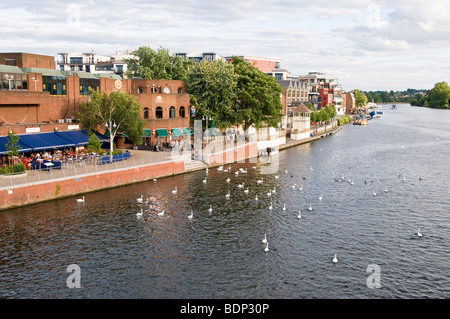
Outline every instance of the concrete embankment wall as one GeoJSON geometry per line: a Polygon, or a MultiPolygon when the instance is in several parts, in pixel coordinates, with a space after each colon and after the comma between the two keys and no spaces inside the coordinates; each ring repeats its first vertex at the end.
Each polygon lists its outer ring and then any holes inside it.
{"type": "Polygon", "coordinates": [[[183,160],[178,162],[168,162],[126,169],[75,177],[75,178],[55,180],[46,182],[0,190],[0,210],[54,199],[82,194],[103,189],[121,186],[129,184],[148,180],[159,177],[168,176],[185,172],[185,168],[183,160]]]}

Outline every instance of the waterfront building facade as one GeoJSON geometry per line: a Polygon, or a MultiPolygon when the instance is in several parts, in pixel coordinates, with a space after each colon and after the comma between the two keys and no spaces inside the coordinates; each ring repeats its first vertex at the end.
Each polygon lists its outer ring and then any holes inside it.
{"type": "MultiPolygon", "coordinates": [[[[80,102],[87,102],[90,89],[105,92],[109,94],[115,91],[132,94],[141,105],[141,117],[146,120],[145,133],[141,147],[150,148],[159,143],[168,143],[174,140],[180,140],[189,135],[190,111],[190,101],[185,89],[185,81],[161,80],[124,79],[115,74],[94,74],[83,71],[63,71],[55,68],[54,57],[29,54],[25,53],[7,54],[0,53],[0,136],[6,136],[11,130],[18,134],[26,134],[80,129],[78,114],[80,102]]],[[[119,148],[130,148],[134,146],[127,140],[126,136],[116,136],[116,142],[119,148]]]]}

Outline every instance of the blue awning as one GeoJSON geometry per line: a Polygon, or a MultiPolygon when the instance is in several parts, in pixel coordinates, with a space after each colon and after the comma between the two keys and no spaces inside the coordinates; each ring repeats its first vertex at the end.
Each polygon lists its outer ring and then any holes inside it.
{"type": "MultiPolygon", "coordinates": [[[[58,131],[54,132],[55,134],[64,139],[71,142],[77,146],[83,145],[87,145],[89,141],[89,136],[87,130],[75,130],[71,131],[58,131]]],[[[99,138],[101,143],[102,142],[108,142],[109,140],[107,137],[99,133],[94,131],[94,132],[99,138]]]]}
{"type": "Polygon", "coordinates": [[[29,146],[34,151],[47,150],[51,149],[55,149],[67,147],[72,147],[76,146],[76,144],[62,138],[53,132],[48,133],[43,133],[31,134],[19,135],[19,141],[29,146]]]}
{"type": "MultiPolygon", "coordinates": [[[[1,136],[0,139],[0,155],[4,155],[8,154],[8,152],[6,148],[6,144],[9,142],[8,137],[9,136],[1,136]]],[[[18,146],[20,146],[20,149],[17,151],[20,153],[26,152],[30,152],[31,150],[31,148],[29,146],[22,143],[21,142],[19,138],[18,146]]]]}
{"type": "MultiPolygon", "coordinates": [[[[89,136],[86,130],[74,130],[72,131],[58,131],[46,133],[27,134],[19,135],[19,140],[18,144],[21,148],[18,152],[26,152],[48,150],[69,147],[74,147],[88,144],[89,140],[89,136]]],[[[2,136],[0,139],[0,154],[7,154],[6,145],[8,141],[8,136],[2,136]]],[[[98,132],[94,132],[99,138],[101,142],[109,142],[108,138],[98,132]]]]}

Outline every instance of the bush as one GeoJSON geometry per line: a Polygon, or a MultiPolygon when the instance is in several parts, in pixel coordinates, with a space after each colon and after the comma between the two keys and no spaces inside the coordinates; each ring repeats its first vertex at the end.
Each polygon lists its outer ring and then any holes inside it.
{"type": "Polygon", "coordinates": [[[337,119],[339,127],[340,126],[344,124],[349,123],[352,121],[352,120],[350,116],[348,115],[344,115],[346,116],[343,116],[337,119]]]}
{"type": "Polygon", "coordinates": [[[18,163],[20,164],[15,164],[12,166],[10,166],[0,167],[0,174],[7,175],[12,174],[16,174],[21,173],[26,171],[26,166],[22,163],[18,163]]]}

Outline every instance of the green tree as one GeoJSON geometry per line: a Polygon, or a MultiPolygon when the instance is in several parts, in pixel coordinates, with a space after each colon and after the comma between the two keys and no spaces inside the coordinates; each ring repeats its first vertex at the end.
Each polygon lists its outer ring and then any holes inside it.
{"type": "Polygon", "coordinates": [[[358,107],[364,107],[367,103],[368,101],[367,96],[358,89],[355,89],[353,92],[355,100],[355,105],[358,107]]]}
{"type": "Polygon", "coordinates": [[[329,119],[333,118],[337,116],[337,112],[335,106],[333,105],[329,105],[325,107],[325,110],[329,116],[329,119]]]}
{"type": "Polygon", "coordinates": [[[427,99],[429,103],[429,106],[433,108],[449,108],[450,90],[450,89],[449,85],[445,82],[440,82],[435,84],[434,88],[428,93],[427,99]]]}
{"type": "Polygon", "coordinates": [[[200,118],[207,116],[214,119],[215,127],[223,129],[235,125],[236,121],[236,115],[233,108],[236,98],[237,77],[234,71],[233,65],[221,60],[205,61],[194,64],[189,73],[186,83],[186,89],[190,96],[191,105],[196,106],[196,117],[200,118]]]}
{"type": "Polygon", "coordinates": [[[244,123],[244,131],[253,125],[257,128],[268,125],[276,128],[282,117],[281,113],[283,106],[280,98],[282,90],[275,78],[266,74],[242,59],[237,57],[233,57],[231,63],[234,66],[234,70],[237,75],[237,87],[236,102],[234,106],[237,122],[244,123]]]}
{"type": "Polygon", "coordinates": [[[136,57],[124,60],[127,64],[127,70],[125,74],[129,77],[141,77],[145,79],[156,79],[179,80],[186,80],[189,69],[193,64],[193,61],[169,54],[168,50],[161,47],[156,51],[147,46],[142,46],[131,53],[136,57]]]}
{"type": "Polygon", "coordinates": [[[101,153],[102,142],[100,142],[100,140],[98,136],[93,132],[90,134],[88,142],[87,147],[91,152],[101,153]]]}
{"type": "Polygon", "coordinates": [[[8,133],[8,141],[5,145],[6,150],[8,151],[8,155],[12,157],[13,156],[18,156],[18,152],[21,148],[22,147],[18,144],[19,142],[20,137],[12,130],[8,133]]]}
{"type": "MultiPolygon", "coordinates": [[[[141,117],[141,106],[132,95],[116,91],[109,95],[105,92],[101,93],[98,91],[91,90],[88,103],[79,103],[80,109],[79,114],[81,125],[91,131],[99,127],[104,127],[108,124],[108,130],[113,130],[111,126],[115,125],[114,129],[115,133],[122,133],[127,135],[130,140],[135,144],[141,144],[144,133],[143,129],[145,125],[145,121],[141,117]]],[[[113,148],[113,143],[111,143],[111,152],[113,148]]]]}

